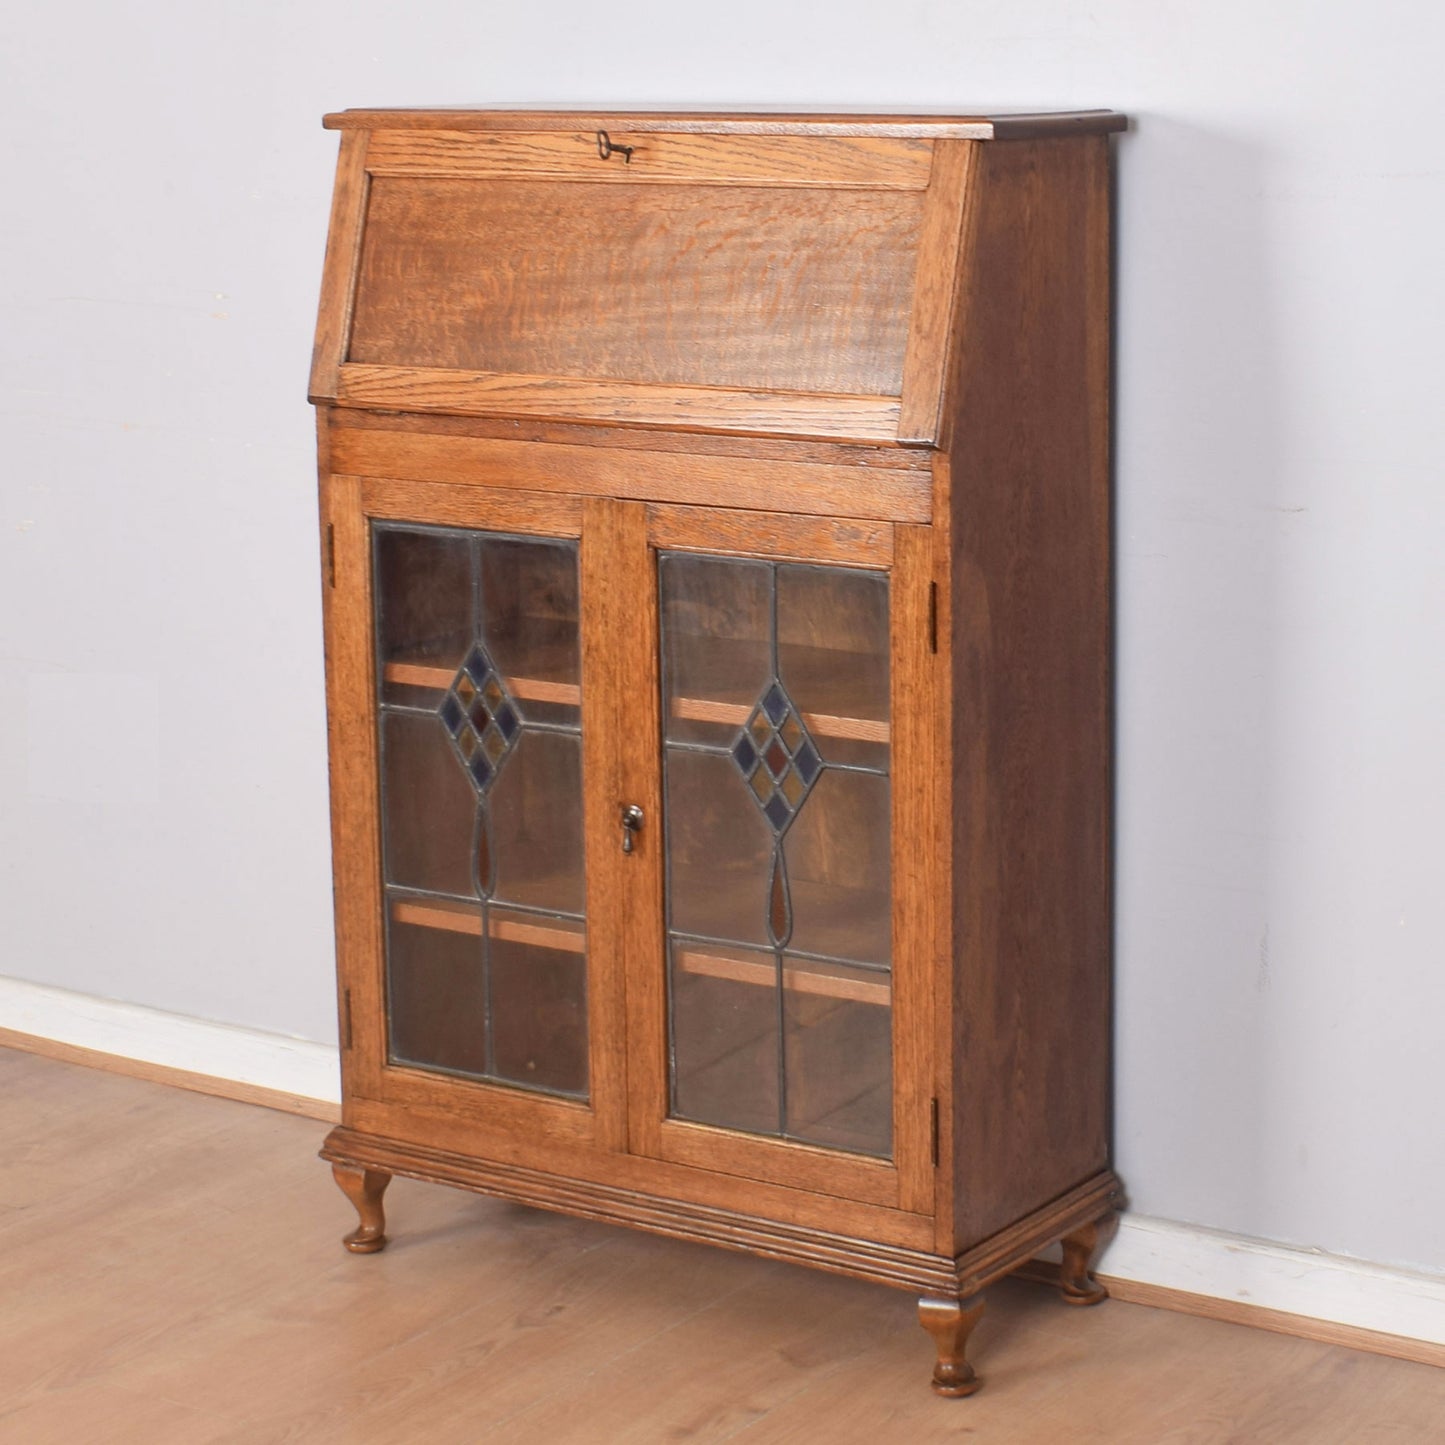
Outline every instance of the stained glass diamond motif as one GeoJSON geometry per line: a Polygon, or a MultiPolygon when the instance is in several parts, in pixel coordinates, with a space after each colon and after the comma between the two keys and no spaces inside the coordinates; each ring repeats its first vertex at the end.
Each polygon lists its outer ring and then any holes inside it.
{"type": "Polygon", "coordinates": [[[822,763],[796,707],[779,681],[771,682],[731,746],[731,756],[776,835],[781,836],[801,806],[821,770],[822,763]]]}
{"type": "Polygon", "coordinates": [[[449,734],[457,756],[479,795],[485,794],[501,767],[519,731],[520,718],[491,659],[480,643],[474,643],[439,707],[438,716],[449,734]]]}

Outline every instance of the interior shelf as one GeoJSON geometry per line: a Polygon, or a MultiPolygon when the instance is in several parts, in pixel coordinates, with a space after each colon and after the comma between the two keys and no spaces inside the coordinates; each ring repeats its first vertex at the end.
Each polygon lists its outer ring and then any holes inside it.
{"type": "MultiPolygon", "coordinates": [[[[853,968],[790,958],[785,965],[785,986],[796,992],[885,1006],[891,1001],[891,981],[885,973],[874,978],[861,978],[853,968]]],[[[548,918],[525,919],[501,912],[504,905],[496,905],[491,912],[489,934],[495,939],[579,954],[585,951],[585,929],[580,922],[548,918]]],[[[675,956],[677,966],[685,972],[766,987],[776,986],[776,972],[773,962],[735,956],[722,949],[699,944],[680,947],[675,956]]],[[[389,909],[394,922],[481,937],[482,915],[478,905],[453,900],[392,898],[389,909]]]]}
{"type": "MultiPolygon", "coordinates": [[[[496,903],[491,911],[489,933],[495,939],[575,953],[585,952],[585,926],[579,921],[540,917],[531,919],[503,911],[507,905],[496,903]]],[[[483,935],[480,905],[441,899],[414,899],[392,898],[390,905],[391,916],[394,922],[477,936],[483,935]]]]}
{"type": "MultiPolygon", "coordinates": [[[[386,682],[441,691],[448,689],[457,671],[456,664],[419,659],[399,659],[385,663],[383,676],[386,682]]],[[[521,677],[508,675],[504,678],[508,689],[517,699],[576,706],[580,704],[580,688],[577,684],[552,680],[545,677],[521,677]]]]}
{"type": "MultiPolygon", "coordinates": [[[[886,663],[876,656],[815,647],[787,646],[780,655],[784,681],[800,707],[806,727],[817,736],[886,745],[891,740],[890,724],[882,718],[888,709],[886,663]]],[[[751,715],[762,684],[755,676],[756,646],[711,639],[705,643],[708,662],[704,686],[692,690],[703,694],[673,697],[670,714],[682,720],[742,727],[751,715]]],[[[532,665],[526,676],[506,674],[507,687],[517,699],[575,706],[580,704],[580,685],[562,679],[575,672],[575,649],[558,649],[553,659],[546,648],[532,648],[532,665]]],[[[409,656],[386,661],[383,676],[387,683],[443,691],[450,686],[459,665],[452,657],[409,656]]]]}
{"type": "MultiPolygon", "coordinates": [[[[887,973],[863,979],[854,968],[838,969],[833,965],[817,961],[789,959],[784,964],[784,986],[792,992],[887,1006],[891,1003],[891,982],[887,973]]],[[[732,956],[703,944],[678,947],[674,955],[675,967],[688,974],[718,978],[760,986],[773,987],[776,982],[776,970],[772,961],[732,956]]]]}

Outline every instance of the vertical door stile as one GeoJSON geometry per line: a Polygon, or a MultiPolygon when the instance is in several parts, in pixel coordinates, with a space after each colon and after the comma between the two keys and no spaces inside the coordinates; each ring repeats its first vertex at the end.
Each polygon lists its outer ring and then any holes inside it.
{"type": "Polygon", "coordinates": [[[594,942],[590,1019],[594,1101],[601,1146],[617,1151],[648,1152],[665,1108],[666,1066],[665,1002],[661,966],[661,812],[657,754],[656,609],[644,505],[599,496],[584,502],[581,557],[586,859],[594,942]],[[623,809],[640,807],[643,825],[632,835],[632,851],[624,852],[623,809]]]}
{"type": "Polygon", "coordinates": [[[371,571],[369,557],[369,529],[361,498],[361,484],[356,477],[326,475],[322,485],[322,519],[330,551],[327,585],[323,588],[332,820],[333,825],[338,976],[348,1007],[349,1042],[342,1055],[346,1099],[377,1096],[384,1059],[385,995],[381,917],[376,738],[375,733],[371,571]]]}
{"type": "Polygon", "coordinates": [[[894,1004],[894,1133],[901,1208],[920,1213],[932,1212],[934,1189],[933,1139],[932,992],[937,966],[937,889],[934,877],[946,855],[935,804],[935,676],[938,658],[932,649],[933,538],[930,528],[899,526],[895,531],[895,569],[893,578],[891,711],[894,722],[893,858],[894,1004]]]}

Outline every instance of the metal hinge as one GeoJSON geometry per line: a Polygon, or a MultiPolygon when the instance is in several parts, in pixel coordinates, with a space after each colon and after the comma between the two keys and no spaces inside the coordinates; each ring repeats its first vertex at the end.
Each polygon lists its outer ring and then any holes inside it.
{"type": "Polygon", "coordinates": [[[349,1051],[352,1047],[352,1012],[351,991],[349,987],[343,990],[342,1031],[342,1048],[349,1051]]]}
{"type": "Polygon", "coordinates": [[[336,582],[336,569],[334,524],[328,522],[326,530],[326,550],[328,585],[334,589],[336,582]]]}
{"type": "Polygon", "coordinates": [[[929,645],[930,652],[936,654],[938,650],[938,586],[936,581],[930,583],[928,615],[928,623],[929,645]]]}
{"type": "Polygon", "coordinates": [[[930,1147],[931,1161],[934,1167],[938,1167],[940,1154],[939,1121],[939,1100],[935,1097],[930,1100],[930,1147]]]}

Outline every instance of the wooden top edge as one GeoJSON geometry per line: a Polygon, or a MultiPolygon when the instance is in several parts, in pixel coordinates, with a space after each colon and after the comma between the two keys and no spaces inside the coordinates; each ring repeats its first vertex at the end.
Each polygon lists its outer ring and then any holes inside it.
{"type": "Polygon", "coordinates": [[[1124,131],[1129,125],[1127,116],[1110,110],[1098,110],[1027,114],[968,115],[936,113],[866,113],[627,111],[573,109],[456,107],[452,108],[354,109],[327,114],[322,121],[326,129],[406,130],[429,129],[488,131],[588,130],[612,127],[631,132],[648,132],[841,136],[876,136],[949,139],[1020,139],[1124,131]]]}

